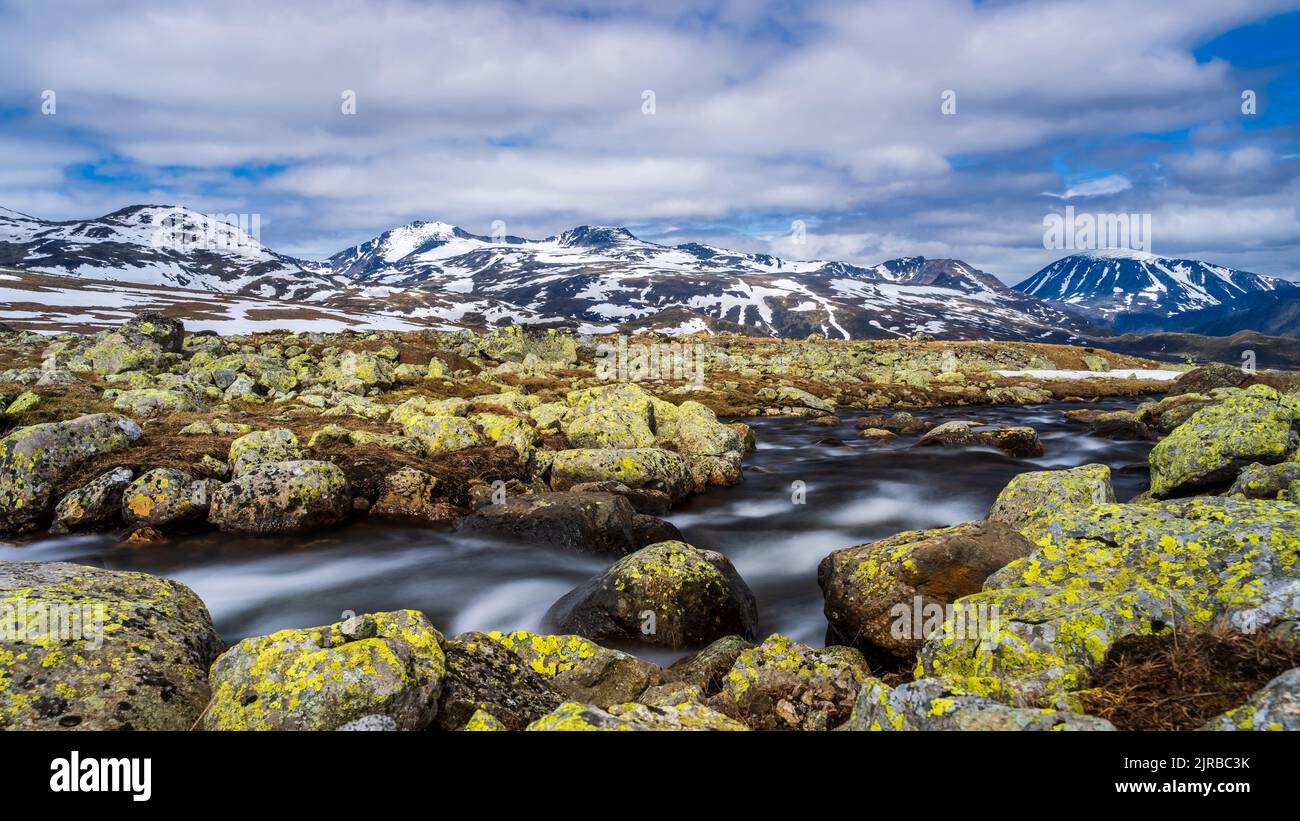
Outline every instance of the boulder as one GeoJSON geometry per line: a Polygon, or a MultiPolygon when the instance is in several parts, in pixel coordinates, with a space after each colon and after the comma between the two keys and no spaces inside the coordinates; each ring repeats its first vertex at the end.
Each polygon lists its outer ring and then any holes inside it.
{"type": "Polygon", "coordinates": [[[662,672],[656,665],[619,651],[602,647],[577,635],[543,635],[520,631],[501,633],[496,631],[485,634],[512,652],[531,670],[547,679],[558,690],[577,701],[602,707],[635,700],[646,688],[662,683],[662,672]]]}
{"type": "Polygon", "coordinates": [[[417,415],[407,419],[403,426],[405,436],[415,442],[421,453],[427,456],[434,456],[439,454],[483,445],[483,440],[474,425],[467,418],[452,416],[435,416],[417,415]]]}
{"type": "Polygon", "coordinates": [[[550,485],[555,490],[566,490],[580,483],[603,481],[615,481],[635,489],[647,488],[665,492],[674,503],[689,495],[694,486],[694,479],[687,461],[679,454],[658,448],[638,448],[634,449],[570,449],[556,452],[550,467],[550,485]]]}
{"type": "Polygon", "coordinates": [[[1198,411],[1153,448],[1149,456],[1152,494],[1158,498],[1187,494],[1201,488],[1231,481],[1242,468],[1252,463],[1274,464],[1282,461],[1300,445],[1300,431],[1296,431],[1300,416],[1297,403],[1265,386],[1258,385],[1198,411]]]}
{"type": "Polygon", "coordinates": [[[228,458],[234,476],[238,477],[255,465],[305,459],[307,455],[300,445],[297,436],[290,430],[281,428],[251,432],[239,437],[232,442],[229,449],[228,458]]]}
{"type": "Polygon", "coordinates": [[[1238,366],[1216,363],[1211,363],[1185,372],[1172,382],[1167,392],[1168,397],[1191,393],[1207,394],[1218,388],[1243,388],[1255,383],[1257,379],[1256,375],[1248,372],[1238,366]]]}
{"type": "Polygon", "coordinates": [[[1043,450],[1035,429],[1025,426],[991,428],[972,421],[954,420],[942,424],[925,433],[917,443],[916,447],[929,446],[960,447],[981,446],[995,448],[1018,458],[1042,456],[1043,450]]]}
{"type": "Polygon", "coordinates": [[[121,510],[123,521],[130,527],[160,527],[203,518],[207,515],[213,483],[208,480],[196,480],[186,472],[168,468],[159,468],[147,472],[133,481],[122,493],[121,510]]]}
{"type": "Polygon", "coordinates": [[[429,524],[446,520],[445,511],[436,494],[438,479],[424,472],[410,467],[404,467],[384,477],[381,493],[368,510],[370,516],[414,524],[429,524]]]}
{"type": "Polygon", "coordinates": [[[245,639],[218,658],[209,675],[213,700],[204,718],[205,730],[331,730],[368,715],[388,716],[402,731],[428,728],[436,716],[446,665],[439,634],[420,612],[407,610],[358,616],[325,627],[283,630],[271,635],[245,639]]]}
{"type": "Polygon", "coordinates": [[[982,591],[956,601],[953,617],[921,648],[918,675],[995,679],[1021,703],[1037,702],[1068,709],[1078,709],[1077,694],[1115,641],[1125,636],[1160,633],[1177,624],[1191,630],[1218,621],[1241,632],[1300,614],[1300,565],[1294,558],[1300,539],[1300,506],[1286,502],[1208,496],[1170,502],[1095,505],[1059,511],[1043,510],[1021,528],[1038,548],[989,577],[982,591]],[[970,635],[955,627],[997,614],[998,629],[994,635],[970,635]]]}
{"type": "Polygon", "coordinates": [[[947,615],[948,605],[960,598],[980,591],[986,578],[1009,563],[1030,554],[1036,547],[1008,524],[990,521],[977,521],[951,527],[901,533],[879,541],[835,551],[821,561],[817,577],[825,598],[824,613],[835,634],[843,640],[901,656],[913,656],[947,615]]]}
{"type": "Polygon", "coordinates": [[[959,680],[949,677],[921,679],[892,688],[877,679],[870,679],[862,689],[849,720],[838,729],[849,731],[941,731],[964,730],[1000,731],[1114,731],[1114,726],[1105,719],[1064,711],[1009,706],[987,697],[970,693],[959,680]]]}
{"type": "Polygon", "coordinates": [[[541,443],[541,437],[525,416],[510,416],[494,413],[476,413],[469,417],[470,421],[479,427],[483,435],[495,445],[514,449],[525,463],[541,443]]]}
{"type": "Polygon", "coordinates": [[[351,498],[348,480],[340,468],[328,462],[312,461],[288,461],[254,465],[216,491],[211,500],[209,521],[224,531],[263,536],[288,534],[343,522],[351,508],[351,498]]]}
{"type": "Polygon", "coordinates": [[[829,414],[833,414],[835,410],[835,405],[833,401],[815,396],[807,391],[789,386],[781,386],[777,392],[777,398],[783,400],[797,403],[807,408],[829,414]]]}
{"type": "Polygon", "coordinates": [[[224,647],[201,600],[185,585],[144,573],[109,571],[72,563],[0,562],[0,621],[10,629],[0,630],[0,730],[188,730],[196,723],[210,697],[206,671],[224,647]]]}
{"type": "Polygon", "coordinates": [[[1035,518],[1044,515],[1055,516],[1101,504],[1116,502],[1111,482],[1111,472],[1108,466],[1100,464],[1089,464],[1066,470],[1052,470],[1025,472],[1014,477],[999,494],[988,514],[988,520],[1002,522],[1018,528],[1035,518]]]}
{"type": "Polygon", "coordinates": [[[457,522],[458,531],[469,533],[492,533],[506,536],[527,543],[583,552],[627,554],[637,548],[633,526],[634,509],[624,497],[607,493],[581,493],[569,491],[534,494],[509,498],[499,503],[485,505],[457,522]]]}
{"type": "Polygon", "coordinates": [[[753,640],[757,629],[757,610],[754,595],[724,554],[699,549],[678,540],[650,545],[615,562],[609,569],[569,592],[551,607],[544,620],[562,632],[579,634],[596,641],[629,641],[674,648],[699,647],[721,637],[737,633],[753,640]]]}
{"type": "Polygon", "coordinates": [[[204,406],[189,394],[176,390],[151,389],[126,390],[120,393],[114,403],[114,409],[134,418],[146,419],[173,413],[205,410],[204,406]]]}
{"type": "Polygon", "coordinates": [[[66,422],[44,423],[22,428],[0,439],[0,532],[10,532],[29,527],[48,516],[60,490],[58,483],[66,473],[93,456],[124,450],[142,435],[141,426],[128,418],[114,414],[90,414],[66,422]]]}
{"type": "Polygon", "coordinates": [[[812,648],[775,633],[759,645],[741,652],[729,672],[725,674],[720,691],[709,699],[709,706],[744,723],[753,729],[772,730],[778,729],[821,730],[832,729],[848,720],[860,690],[870,676],[870,670],[859,651],[846,647],[812,648]]]}
{"type": "Polygon", "coordinates": [[[675,662],[664,671],[664,681],[698,688],[703,696],[712,696],[720,690],[725,676],[731,669],[742,652],[754,648],[755,644],[736,634],[718,639],[706,647],[675,662]]]}
{"type": "Polygon", "coordinates": [[[743,731],[749,729],[744,725],[703,705],[690,703],[672,706],[649,706],[637,703],[613,705],[607,710],[570,700],[526,727],[530,731],[714,731],[743,731]]]}
{"type": "Polygon", "coordinates": [[[445,731],[466,728],[477,712],[489,714],[501,729],[519,730],[558,707],[563,697],[548,679],[520,662],[520,658],[499,642],[482,633],[464,633],[442,644],[446,660],[446,671],[438,704],[437,726],[445,731]]]}
{"type": "Polygon", "coordinates": [[[1213,719],[1199,729],[1215,731],[1300,731],[1300,667],[1283,673],[1272,680],[1244,704],[1213,719]]]}
{"type": "Polygon", "coordinates": [[[87,484],[65,495],[55,507],[53,532],[66,532],[99,525],[113,520],[120,514],[122,493],[134,477],[134,472],[128,467],[118,467],[105,472],[87,484]]]}
{"type": "MultiPolygon", "coordinates": [[[[1289,461],[1274,465],[1265,465],[1254,463],[1248,465],[1239,472],[1228,493],[1238,494],[1257,499],[1275,499],[1289,490],[1292,483],[1300,480],[1300,461],[1289,461]]],[[[1292,496],[1291,501],[1300,501],[1292,496]]]]}

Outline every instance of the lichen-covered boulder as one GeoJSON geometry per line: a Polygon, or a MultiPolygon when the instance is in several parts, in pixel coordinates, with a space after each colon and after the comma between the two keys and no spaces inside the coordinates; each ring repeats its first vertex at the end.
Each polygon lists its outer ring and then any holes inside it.
{"type": "Polygon", "coordinates": [[[241,641],[217,659],[210,672],[212,702],[204,718],[205,730],[333,730],[366,715],[382,715],[393,719],[402,731],[428,728],[436,716],[446,665],[438,631],[417,611],[406,610],[357,616],[329,626],[286,630],[241,641]]]}
{"type": "Polygon", "coordinates": [[[986,696],[969,693],[961,681],[950,678],[926,678],[892,688],[877,679],[869,679],[862,689],[849,720],[837,729],[849,731],[941,731],[964,730],[1002,731],[1114,731],[1114,726],[1104,719],[1065,711],[1009,706],[986,696]]]}
{"type": "Polygon", "coordinates": [[[466,729],[477,713],[489,714],[500,729],[522,730],[530,723],[558,707],[564,697],[546,677],[535,671],[501,643],[486,634],[470,632],[443,643],[447,669],[440,697],[436,722],[439,729],[450,730],[466,729]]]}
{"type": "Polygon", "coordinates": [[[758,646],[741,652],[723,680],[720,691],[709,700],[709,706],[743,722],[753,729],[771,730],[776,729],[825,730],[841,725],[850,716],[859,691],[870,676],[870,671],[860,652],[848,647],[812,648],[775,633],[758,646]]]}
{"type": "Polygon", "coordinates": [[[114,414],[89,414],[67,422],[46,423],[24,427],[0,439],[0,532],[10,532],[31,526],[48,516],[60,490],[57,483],[69,471],[82,462],[96,455],[124,450],[142,435],[141,426],[128,418],[114,414]]]}
{"type": "Polygon", "coordinates": [[[571,445],[581,448],[638,448],[649,447],[655,444],[655,435],[643,417],[629,410],[620,408],[600,408],[590,413],[572,418],[563,429],[571,445]]]}
{"type": "Polygon", "coordinates": [[[506,726],[492,715],[484,710],[477,710],[463,726],[462,731],[480,732],[489,731],[503,731],[508,730],[506,726]]]}
{"type": "Polygon", "coordinates": [[[429,456],[484,445],[483,440],[474,425],[467,418],[452,416],[435,416],[417,415],[407,419],[403,426],[405,436],[415,442],[424,455],[429,456]]]}
{"type": "Polygon", "coordinates": [[[1091,671],[1103,661],[1110,646],[1122,636],[1159,633],[1178,623],[1194,627],[1222,619],[1232,628],[1249,632],[1261,625],[1300,614],[1300,504],[1211,496],[1170,502],[1100,505],[1058,513],[1044,513],[1022,528],[1038,549],[990,576],[983,591],[956,601],[954,614],[920,651],[918,674],[996,678],[1022,702],[1046,701],[1062,707],[1078,709],[1073,693],[1086,685],[1091,671]],[[969,635],[958,626],[997,613],[998,631],[969,635]]]}
{"type": "Polygon", "coordinates": [[[1226,731],[1300,731],[1300,667],[1288,671],[1273,679],[1244,704],[1213,719],[1199,729],[1226,731]]]}
{"type": "Polygon", "coordinates": [[[617,481],[631,488],[648,488],[663,491],[675,502],[690,494],[695,484],[688,462],[679,454],[659,448],[637,448],[633,449],[570,449],[556,452],[550,467],[550,483],[553,490],[566,490],[577,484],[598,481],[617,481]]]}
{"type": "Polygon", "coordinates": [[[208,521],[225,531],[256,535],[280,535],[341,523],[351,508],[350,485],[341,468],[328,462],[299,460],[253,465],[231,481],[220,486],[212,496],[208,521]]]}
{"type": "Polygon", "coordinates": [[[1002,522],[1018,528],[1040,515],[1055,515],[1116,501],[1111,482],[1111,472],[1108,466],[1100,464],[1089,464],[1066,470],[1031,471],[1016,475],[999,494],[988,514],[988,520],[1002,522]]]}
{"type": "Polygon", "coordinates": [[[674,419],[674,431],[669,443],[677,452],[690,456],[703,456],[720,457],[730,453],[743,454],[746,448],[744,440],[738,431],[719,422],[713,410],[697,402],[686,401],[676,408],[674,419]]]}
{"type": "MultiPolygon", "coordinates": [[[[1293,482],[1300,480],[1300,461],[1289,461],[1274,465],[1263,465],[1255,462],[1242,469],[1228,492],[1259,499],[1276,499],[1287,491],[1293,482]]],[[[1293,497],[1290,501],[1300,501],[1293,497]]]]}
{"type": "Polygon", "coordinates": [[[461,398],[454,398],[442,400],[432,400],[422,396],[416,396],[406,400],[394,408],[389,415],[389,421],[403,426],[409,421],[419,416],[443,417],[448,416],[464,416],[469,411],[470,405],[469,401],[461,398]]]}
{"type": "Polygon", "coordinates": [[[66,494],[55,507],[51,532],[66,532],[93,526],[112,520],[120,514],[122,493],[134,477],[134,472],[128,467],[118,467],[105,472],[87,484],[66,494]]]}
{"type": "Polygon", "coordinates": [[[521,362],[531,354],[538,361],[560,367],[568,366],[578,362],[576,339],[571,333],[552,328],[527,328],[515,324],[493,329],[482,337],[475,340],[484,356],[499,362],[521,362]]]}
{"type": "Polygon", "coordinates": [[[321,369],[322,378],[343,390],[360,395],[372,388],[384,388],[392,385],[394,381],[392,361],[368,351],[348,350],[338,357],[337,363],[328,362],[321,369]]]}
{"type": "Polygon", "coordinates": [[[703,696],[712,696],[718,692],[727,673],[731,670],[740,654],[756,645],[736,634],[718,639],[699,651],[676,661],[664,671],[665,682],[697,687],[703,696]]]}
{"type": "Polygon", "coordinates": [[[675,648],[702,646],[721,637],[737,633],[753,640],[757,629],[757,611],[754,595],[727,558],[716,551],[702,550],[680,541],[669,541],[651,545],[618,560],[609,569],[569,592],[552,606],[544,620],[561,632],[578,634],[597,641],[630,641],[675,648]]]}
{"type": "Polygon", "coordinates": [[[237,477],[256,465],[261,464],[305,459],[307,455],[300,445],[298,438],[292,431],[284,428],[278,428],[248,433],[234,440],[230,446],[228,456],[233,475],[237,477]]]}
{"type": "Polygon", "coordinates": [[[980,591],[987,577],[1015,560],[1030,554],[1036,547],[1008,524],[989,521],[976,521],[950,527],[902,533],[875,542],[836,551],[821,560],[817,579],[823,591],[825,616],[839,639],[901,656],[912,656],[945,618],[947,605],[960,598],[980,591]]]}
{"type": "Polygon", "coordinates": [[[954,447],[964,447],[979,446],[995,448],[1018,458],[1042,456],[1043,450],[1035,429],[1026,426],[996,427],[982,426],[975,422],[964,420],[955,420],[941,424],[924,434],[916,444],[917,447],[933,446],[954,447]]]}
{"type": "Polygon", "coordinates": [[[0,669],[0,730],[86,729],[91,730],[189,730],[210,699],[206,671],[224,647],[201,600],[185,585],[143,573],[112,571],[65,563],[0,562],[0,669]]]}
{"type": "Polygon", "coordinates": [[[711,486],[730,487],[743,481],[742,456],[739,451],[731,451],[722,455],[692,454],[686,457],[691,472],[694,492],[702,492],[711,486]]]}
{"type": "Polygon", "coordinates": [[[149,388],[123,391],[114,402],[114,409],[134,418],[145,419],[177,412],[198,411],[205,410],[204,406],[189,394],[181,391],[149,388]]]}
{"type": "Polygon", "coordinates": [[[524,543],[592,553],[627,554],[638,548],[633,528],[635,511],[625,497],[607,493],[583,493],[564,491],[510,497],[498,503],[485,505],[457,522],[458,529],[465,533],[490,533],[506,536],[524,543]]]}
{"type": "Polygon", "coordinates": [[[573,701],[562,704],[552,712],[538,719],[526,728],[530,731],[743,731],[748,729],[745,725],[703,705],[691,702],[670,706],[652,706],[636,703],[613,705],[607,710],[573,701]]]}
{"type": "Polygon", "coordinates": [[[130,527],[150,526],[161,527],[206,517],[214,484],[208,480],[196,480],[185,472],[168,468],[159,468],[147,472],[133,481],[122,493],[121,510],[123,521],[130,527]]]}
{"type": "Polygon", "coordinates": [[[485,437],[495,445],[514,449],[525,463],[541,443],[541,437],[525,417],[504,415],[495,413],[478,413],[470,415],[469,420],[479,427],[485,437]]]}
{"type": "Polygon", "coordinates": [[[833,401],[815,396],[807,391],[789,386],[781,386],[777,392],[777,397],[782,400],[794,402],[810,409],[827,413],[834,413],[835,405],[833,401]]]}
{"type": "Polygon", "coordinates": [[[370,516],[415,524],[427,524],[445,520],[444,508],[437,496],[438,479],[416,468],[404,467],[384,477],[381,493],[368,510],[370,516]]]}
{"type": "Polygon", "coordinates": [[[574,700],[604,708],[616,704],[632,701],[648,688],[663,683],[662,671],[652,663],[622,652],[600,646],[584,638],[573,635],[543,635],[520,631],[502,633],[494,631],[486,635],[512,652],[533,671],[542,676],[558,690],[574,700]]]}
{"type": "Polygon", "coordinates": [[[1263,385],[1257,385],[1198,411],[1153,448],[1149,456],[1152,494],[1159,499],[1184,494],[1200,488],[1232,480],[1240,469],[1252,463],[1273,464],[1283,461],[1300,446],[1300,434],[1295,427],[1300,419],[1294,402],[1263,385]]]}
{"type": "Polygon", "coordinates": [[[9,415],[15,415],[20,414],[35,407],[40,404],[41,400],[40,394],[30,391],[25,391],[10,402],[3,412],[9,415]]]}

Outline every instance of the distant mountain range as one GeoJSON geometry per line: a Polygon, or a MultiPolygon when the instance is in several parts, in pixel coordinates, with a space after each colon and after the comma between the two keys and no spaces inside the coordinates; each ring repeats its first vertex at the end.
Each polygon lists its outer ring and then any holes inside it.
{"type": "MultiPolygon", "coordinates": [[[[567,323],[594,334],[622,329],[677,332],[726,330],[783,337],[890,338],[922,334],[951,339],[1011,339],[1066,343],[1103,335],[1137,315],[1163,324],[1253,297],[1260,315],[1271,310],[1259,295],[1291,293],[1292,283],[1189,261],[1079,254],[1054,263],[1013,289],[991,275],[958,260],[908,257],[867,267],[832,261],[797,261],[692,243],[670,246],[643,241],[621,227],[582,226],[545,239],[476,235],[441,222],[412,222],[318,262],[281,255],[260,244],[249,230],[187,209],[153,205],[128,207],[93,220],[53,222],[0,208],[0,268],[120,283],[122,289],[153,288],[134,305],[162,288],[194,290],[285,305],[284,310],[313,310],[336,317],[357,316],[369,327],[386,316],[401,326],[465,327],[506,322],[567,323]]],[[[1233,324],[1229,314],[1203,317],[1207,322],[1233,324]]],[[[259,301],[261,317],[271,310],[259,301]]]]}
{"type": "Polygon", "coordinates": [[[1293,282],[1193,260],[1160,257],[1139,251],[1101,251],[1072,255],[1056,261],[1014,287],[1018,290],[1060,306],[1122,332],[1149,333],[1164,331],[1182,331],[1226,336],[1244,329],[1276,334],[1297,334],[1296,306],[1300,296],[1300,286],[1293,282]]]}

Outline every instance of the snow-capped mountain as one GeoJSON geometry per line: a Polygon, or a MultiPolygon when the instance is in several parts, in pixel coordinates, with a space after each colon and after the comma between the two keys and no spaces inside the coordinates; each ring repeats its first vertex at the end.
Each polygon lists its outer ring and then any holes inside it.
{"type": "Polygon", "coordinates": [[[1072,255],[1056,261],[1014,287],[1019,291],[1062,306],[1121,330],[1140,332],[1175,328],[1178,323],[1170,321],[1177,317],[1218,307],[1232,309],[1234,303],[1262,294],[1274,294],[1284,297],[1292,291],[1300,299],[1300,286],[1288,281],[1193,260],[1168,258],[1137,251],[1099,251],[1072,255]]]}
{"type": "Polygon", "coordinates": [[[647,242],[621,227],[581,226],[544,239],[476,235],[442,222],[415,222],[393,229],[319,263],[295,259],[262,246],[248,229],[178,207],[132,206],[95,220],[52,223],[14,212],[0,212],[0,267],[94,279],[277,299],[359,315],[383,314],[403,322],[477,325],[510,322],[569,322],[590,333],[613,332],[621,327],[681,333],[726,328],[755,334],[801,338],[816,333],[832,338],[889,338],[924,333],[940,338],[1017,339],[1068,342],[1097,329],[1078,317],[1007,287],[992,276],[957,260],[898,259],[869,268],[841,262],[791,260],[694,243],[673,246],[647,242]]]}
{"type": "Polygon", "coordinates": [[[670,246],[644,241],[620,227],[582,226],[542,240],[474,235],[446,224],[417,222],[388,232],[330,258],[330,272],[375,287],[491,296],[509,304],[530,306],[543,315],[575,319],[588,332],[609,332],[622,325],[685,332],[722,323],[765,335],[803,337],[816,332],[832,338],[889,338],[922,332],[950,338],[1028,338],[1064,341],[1088,329],[1087,322],[1006,287],[994,277],[958,261],[915,258],[892,261],[870,268],[839,262],[787,260],[770,255],[739,252],[697,243],[670,246]]]}

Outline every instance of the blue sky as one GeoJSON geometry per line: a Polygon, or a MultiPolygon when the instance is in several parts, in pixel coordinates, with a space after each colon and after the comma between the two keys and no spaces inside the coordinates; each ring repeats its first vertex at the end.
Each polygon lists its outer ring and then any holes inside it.
{"type": "Polygon", "coordinates": [[[1014,283],[1061,254],[1042,246],[1043,216],[1071,204],[1079,213],[1150,213],[1153,251],[1300,279],[1300,2],[1219,0],[980,3],[934,0],[907,2],[418,2],[407,0],[301,3],[0,2],[0,205],[45,218],[82,219],[140,202],[183,204],[205,212],[261,214],[263,242],[287,253],[318,259],[410,219],[443,220],[485,235],[501,219],[511,234],[542,237],[582,223],[629,225],[640,236],[666,242],[699,241],[790,256],[873,263],[899,255],[956,256],[1014,283]],[[356,114],[341,111],[345,91],[355,92],[356,114]],[[790,235],[795,220],[808,226],[803,244],[790,235]],[[40,110],[45,91],[54,91],[55,113],[40,110]],[[1245,91],[1254,92],[1256,113],[1241,111],[1245,91]],[[956,100],[955,114],[940,108],[946,91],[956,100]],[[654,112],[646,114],[645,91],[654,92],[654,112]]]}

